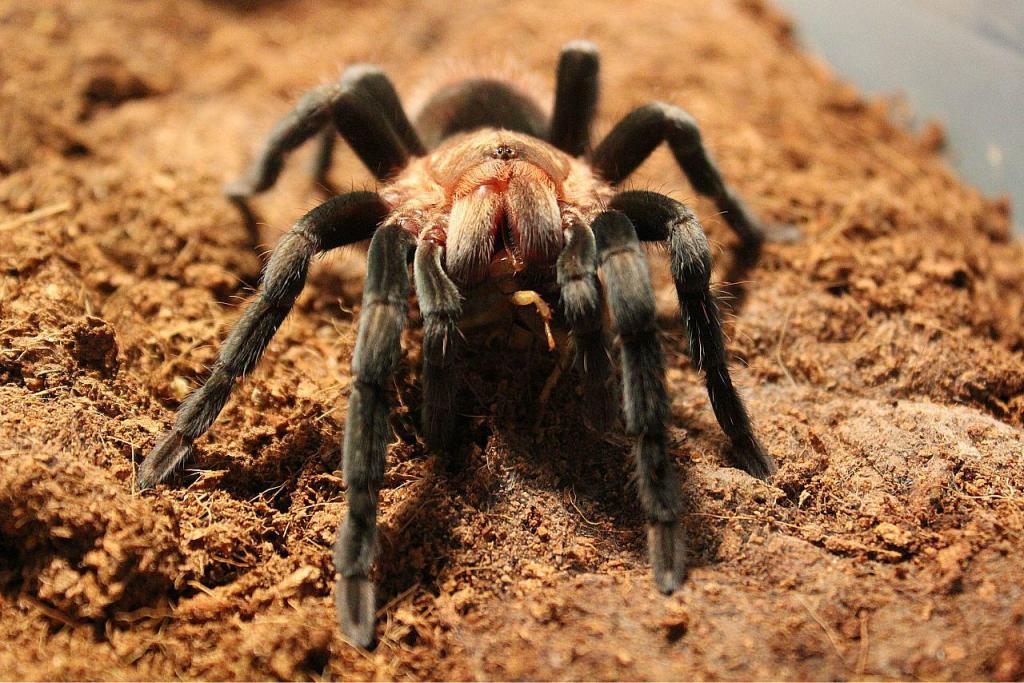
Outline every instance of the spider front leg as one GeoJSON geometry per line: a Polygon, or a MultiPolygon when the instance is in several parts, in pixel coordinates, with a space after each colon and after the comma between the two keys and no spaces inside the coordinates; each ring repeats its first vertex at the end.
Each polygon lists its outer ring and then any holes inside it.
{"type": "MultiPolygon", "coordinates": [[[[742,241],[742,253],[749,259],[756,258],[769,232],[749,210],[737,194],[729,187],[704,144],[697,124],[693,117],[677,106],[658,102],[640,107],[629,114],[613,128],[592,154],[592,167],[608,182],[617,185],[637,169],[662,141],[667,142],[674,157],[696,191],[713,199],[729,225],[742,241]]],[[[772,233],[772,237],[789,240],[793,237],[791,229],[787,232],[772,233]]]]}
{"type": "Polygon", "coordinates": [[[634,455],[639,496],[649,522],[648,547],[656,582],[662,593],[671,593],[682,583],[686,572],[686,551],[678,523],[681,504],[679,486],[674,465],[666,449],[666,427],[669,405],[665,384],[664,360],[657,332],[654,295],[645,258],[640,249],[635,229],[624,213],[609,211],[599,215],[592,225],[598,250],[598,262],[604,281],[608,305],[617,328],[621,346],[623,409],[627,433],[636,437],[634,455]]]}
{"type": "Polygon", "coordinates": [[[357,339],[352,362],[353,381],[343,444],[343,467],[348,508],[340,528],[334,551],[335,567],[339,575],[335,598],[341,629],[360,647],[370,647],[374,640],[375,589],[368,577],[375,554],[378,491],[382,484],[387,444],[390,434],[386,388],[400,359],[401,351],[400,341],[406,320],[410,287],[407,263],[415,239],[399,225],[387,225],[377,231],[369,247],[366,283],[357,339]]]}
{"type": "Polygon", "coordinates": [[[641,239],[648,241],[667,241],[672,275],[678,298],[689,333],[691,359],[694,367],[703,372],[711,404],[719,424],[733,443],[732,456],[734,464],[756,477],[766,480],[777,468],[756,437],[744,403],[733,385],[728,368],[727,355],[717,303],[710,287],[712,260],[706,237],[696,217],[688,207],[668,197],[654,192],[630,191],[615,196],[610,203],[611,207],[625,213],[633,222],[641,239]]]}
{"type": "Polygon", "coordinates": [[[333,148],[334,132],[329,129],[332,118],[338,131],[379,181],[405,166],[410,155],[423,155],[424,149],[406,115],[393,85],[378,67],[359,65],[347,69],[340,83],[318,87],[306,93],[294,108],[275,125],[245,177],[225,185],[224,193],[240,209],[254,245],[259,239],[256,217],[248,203],[248,198],[272,187],[279,176],[288,154],[318,132],[326,130],[315,158],[313,173],[318,182],[325,180],[333,148]]]}
{"type": "Polygon", "coordinates": [[[459,357],[462,337],[456,325],[461,316],[461,294],[442,266],[443,247],[425,238],[417,247],[414,264],[415,285],[421,313],[424,319],[423,364],[423,391],[422,424],[427,447],[444,452],[451,446],[454,429],[455,383],[450,373],[459,357]]]}
{"type": "Polygon", "coordinates": [[[173,427],[162,438],[138,468],[138,485],[141,490],[164,482],[188,456],[194,442],[208,430],[226,402],[237,378],[247,374],[254,368],[273,335],[288,314],[304,285],[310,261],[317,253],[369,238],[388,210],[379,196],[371,192],[355,192],[333,198],[307,213],[281,239],[268,262],[260,292],[231,330],[205,383],[182,403],[178,410],[173,427]]]}

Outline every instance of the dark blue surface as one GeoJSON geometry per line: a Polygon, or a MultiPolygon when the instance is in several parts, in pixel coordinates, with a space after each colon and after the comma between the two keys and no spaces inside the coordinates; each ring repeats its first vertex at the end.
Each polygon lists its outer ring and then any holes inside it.
{"type": "Polygon", "coordinates": [[[944,124],[948,133],[950,159],[965,179],[991,195],[1008,194],[1012,200],[1016,230],[1021,234],[1024,205],[1024,0],[775,0],[795,18],[803,44],[826,59],[840,75],[870,94],[903,94],[919,120],[938,119],[944,124]]]}

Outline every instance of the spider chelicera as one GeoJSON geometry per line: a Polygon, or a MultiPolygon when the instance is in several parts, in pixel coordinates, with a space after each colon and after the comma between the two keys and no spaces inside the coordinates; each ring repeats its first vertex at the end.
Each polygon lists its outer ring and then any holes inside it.
{"type": "Polygon", "coordinates": [[[302,217],[278,243],[267,263],[260,291],[231,330],[205,383],[180,405],[173,425],[139,466],[138,485],[146,489],[168,479],[220,413],[237,379],[251,371],[302,290],[312,257],[329,250],[370,239],[366,280],[352,365],[353,379],[342,448],[347,510],[335,544],[336,604],[342,630],[356,644],[369,647],[374,641],[375,590],[369,576],[375,553],[377,503],[390,433],[386,387],[399,360],[412,283],[423,319],[423,435],[429,447],[443,452],[453,446],[455,383],[463,340],[458,329],[464,306],[482,286],[502,279],[551,303],[570,336],[585,396],[606,394],[614,376],[604,315],[606,306],[617,333],[625,430],[632,437],[639,499],[649,522],[649,553],[658,589],[670,594],[686,577],[685,543],[678,524],[680,491],[665,439],[669,411],[663,356],[656,328],[655,301],[641,242],[665,242],[694,366],[703,372],[713,411],[732,444],[732,462],[756,477],[767,478],[776,467],[757,440],[742,401],[730,379],[718,308],[709,284],[712,267],[707,239],[692,210],[661,193],[615,189],[664,141],[696,191],[712,198],[741,241],[740,251],[748,258],[758,253],[767,233],[725,182],[703,143],[695,120],[679,107],[657,102],[633,110],[592,149],[589,134],[597,103],[599,58],[595,46],[579,40],[562,48],[553,109],[550,119],[532,99],[507,83],[488,79],[469,80],[439,90],[411,123],[388,76],[374,66],[351,67],[338,84],[314,88],[276,125],[247,176],[224,189],[253,225],[247,198],[273,186],[290,151],[319,133],[316,177],[325,180],[337,131],[383,185],[379,192],[358,191],[334,196],[302,217]]]}

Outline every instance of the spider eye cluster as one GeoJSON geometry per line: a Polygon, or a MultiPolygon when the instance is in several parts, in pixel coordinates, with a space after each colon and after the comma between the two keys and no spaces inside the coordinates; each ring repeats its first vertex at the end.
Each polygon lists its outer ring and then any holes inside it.
{"type": "Polygon", "coordinates": [[[516,158],[518,155],[516,148],[508,144],[498,144],[491,153],[491,157],[495,159],[506,160],[510,160],[516,158]]]}

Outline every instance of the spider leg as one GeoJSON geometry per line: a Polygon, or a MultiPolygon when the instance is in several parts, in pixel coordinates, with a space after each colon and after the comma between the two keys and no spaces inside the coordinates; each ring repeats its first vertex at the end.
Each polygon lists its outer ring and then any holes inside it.
{"type": "Polygon", "coordinates": [[[590,129],[595,116],[598,97],[599,54],[596,46],[588,41],[579,40],[568,43],[562,48],[557,69],[555,100],[548,139],[555,146],[573,156],[582,156],[590,147],[590,129]]]}
{"type": "Polygon", "coordinates": [[[337,131],[328,126],[320,131],[316,144],[316,150],[309,167],[309,173],[315,185],[325,193],[329,195],[336,194],[336,188],[328,176],[332,162],[337,139],[337,131]]]}
{"type": "Polygon", "coordinates": [[[429,447],[444,452],[451,444],[454,428],[455,385],[448,376],[459,357],[462,337],[456,325],[461,315],[461,296],[457,287],[442,267],[443,247],[429,240],[421,240],[417,248],[414,263],[415,284],[420,310],[424,318],[423,365],[423,394],[422,423],[425,439],[429,447]]]}
{"type": "Polygon", "coordinates": [[[334,550],[335,566],[339,576],[336,593],[336,606],[342,630],[359,646],[368,647],[374,642],[375,591],[369,573],[375,553],[377,502],[383,476],[387,442],[390,435],[385,389],[401,357],[401,336],[406,320],[410,288],[407,262],[415,238],[396,224],[378,228],[371,242],[368,255],[366,283],[357,339],[352,361],[353,380],[343,446],[343,463],[348,509],[340,528],[334,550]]]}
{"type": "Polygon", "coordinates": [[[680,585],[686,574],[686,551],[678,523],[681,504],[679,486],[674,465],[666,450],[666,427],[669,405],[665,384],[664,360],[656,328],[655,301],[645,258],[640,249],[635,229],[626,215],[617,211],[608,211],[599,215],[592,224],[598,251],[598,262],[603,278],[609,308],[616,324],[621,344],[623,408],[627,433],[637,438],[634,450],[637,484],[642,505],[648,518],[648,547],[656,582],[661,591],[668,594],[680,585]]]}
{"type": "Polygon", "coordinates": [[[608,351],[603,324],[603,299],[597,276],[597,253],[594,234],[589,226],[577,220],[566,231],[566,242],[556,266],[562,309],[576,348],[575,365],[583,383],[583,393],[587,418],[591,426],[598,428],[611,424],[616,414],[614,403],[616,393],[613,386],[614,372],[608,351]]]}
{"type": "Polygon", "coordinates": [[[483,128],[496,128],[524,133],[544,139],[547,129],[546,117],[530,97],[502,81],[481,78],[462,81],[442,88],[428,100],[416,118],[416,125],[427,148],[432,149],[445,139],[457,134],[483,128]]]}
{"type": "Polygon", "coordinates": [[[706,237],[695,214],[683,204],[658,193],[642,191],[622,192],[611,200],[610,206],[625,213],[633,222],[641,239],[645,241],[667,241],[670,257],[671,270],[679,301],[689,333],[691,358],[694,366],[704,374],[708,393],[716,418],[733,445],[732,456],[734,464],[756,477],[765,479],[776,470],[775,464],[756,438],[744,403],[732,383],[727,362],[727,355],[717,303],[709,286],[712,269],[712,260],[706,237]]]}
{"type": "Polygon", "coordinates": [[[388,210],[383,201],[373,192],[355,192],[332,198],[306,214],[282,238],[269,259],[259,294],[247,308],[222,344],[218,357],[207,380],[182,403],[177,412],[173,427],[163,436],[138,468],[138,487],[143,490],[165,481],[189,455],[194,441],[207,431],[225,404],[237,378],[248,374],[255,366],[272,337],[289,312],[304,285],[309,264],[314,255],[333,248],[369,238],[388,210]]]}
{"type": "MultiPolygon", "coordinates": [[[[224,193],[241,211],[254,243],[259,241],[255,215],[247,202],[248,198],[271,188],[278,178],[288,154],[311,137],[329,126],[332,119],[338,131],[378,180],[382,180],[406,165],[410,154],[423,154],[423,149],[387,76],[377,67],[359,65],[348,69],[339,83],[317,87],[304,94],[296,106],[275,125],[266,140],[261,151],[244,177],[225,186],[224,193]]],[[[318,182],[324,179],[334,142],[332,133],[322,137],[313,172],[318,182]]]]}
{"type": "MultiPolygon", "coordinates": [[[[349,87],[374,103],[375,107],[386,119],[410,155],[421,156],[427,153],[416,131],[407,116],[401,101],[394,86],[388,77],[380,68],[370,65],[356,65],[347,69],[341,80],[342,87],[349,87]]],[[[336,138],[336,131],[328,127],[321,132],[316,153],[311,170],[315,182],[329,188],[330,184],[327,175],[332,159],[336,138]]],[[[343,129],[343,123],[339,122],[336,127],[347,140],[359,138],[360,132],[355,124],[343,129]]],[[[365,164],[373,171],[375,166],[364,160],[365,164]]],[[[357,152],[362,160],[362,153],[357,152]]]]}
{"type": "Polygon", "coordinates": [[[699,128],[693,117],[679,107],[658,101],[635,109],[614,127],[594,151],[592,157],[593,168],[609,183],[618,184],[631,174],[663,141],[667,142],[674,157],[696,191],[713,199],[732,230],[740,237],[744,254],[752,258],[758,254],[767,234],[766,229],[725,181],[702,140],[699,128]]]}

